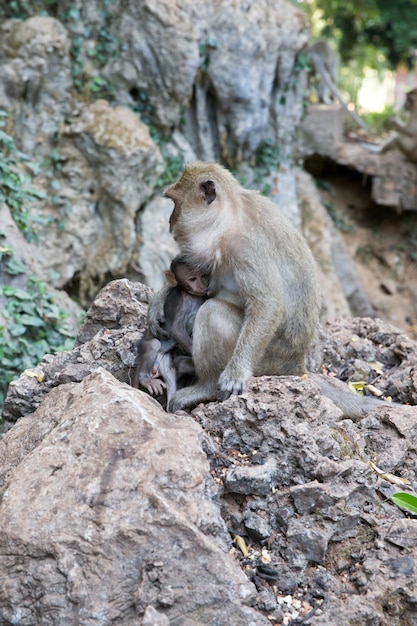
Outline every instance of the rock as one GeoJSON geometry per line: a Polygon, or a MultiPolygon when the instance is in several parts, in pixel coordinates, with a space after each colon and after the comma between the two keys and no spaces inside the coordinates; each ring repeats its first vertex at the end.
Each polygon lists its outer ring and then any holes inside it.
{"type": "MultiPolygon", "coordinates": [[[[311,381],[283,378],[264,377],[252,380],[247,393],[218,404],[199,405],[193,412],[200,424],[211,434],[219,452],[210,455],[216,482],[224,483],[223,510],[227,522],[232,518],[238,520],[236,508],[257,512],[272,531],[267,543],[273,567],[279,574],[275,584],[282,593],[289,593],[298,603],[298,618],[305,618],[313,608],[311,598],[319,598],[314,615],[314,623],[350,625],[352,614],[359,620],[371,618],[376,623],[384,623],[380,607],[386,598],[397,598],[396,604],[390,604],[390,619],[416,619],[415,605],[402,598],[400,590],[406,586],[412,598],[416,597],[413,562],[400,562],[402,546],[406,544],[414,562],[415,542],[407,537],[407,522],[399,508],[380,500],[378,489],[378,478],[365,463],[368,458],[380,459],[374,452],[374,443],[382,437],[390,436],[390,443],[384,442],[380,449],[393,449],[402,435],[384,429],[382,415],[405,415],[413,424],[417,415],[415,407],[394,406],[373,413],[384,431],[370,437],[368,418],[357,424],[343,418],[314,391],[311,381]],[[235,475],[240,467],[247,473],[258,455],[279,463],[275,486],[269,495],[260,496],[258,492],[245,493],[244,503],[237,494],[232,502],[223,466],[229,455],[235,475]],[[396,567],[397,577],[388,577],[388,567],[396,567]],[[347,614],[345,593],[349,594],[349,611],[347,614]],[[306,583],[312,595],[307,596],[303,590],[306,583]],[[365,557],[374,561],[365,565],[365,557]],[[234,430],[233,440],[229,434],[234,430]]],[[[414,485],[417,478],[417,464],[402,458],[389,460],[386,454],[383,467],[392,467],[400,475],[405,472],[414,485]]],[[[258,589],[262,590],[262,581],[256,578],[258,589]]],[[[413,446],[411,437],[407,442],[408,449],[413,446]]],[[[242,559],[243,568],[248,568],[247,561],[242,559]]],[[[349,326],[349,320],[337,324],[349,326]]],[[[244,528],[245,511],[241,522],[244,528]]]]}
{"type": "Polygon", "coordinates": [[[106,371],[99,369],[79,384],[69,384],[51,392],[33,416],[24,419],[0,441],[2,463],[0,481],[2,497],[0,508],[0,573],[3,583],[0,611],[0,621],[33,624],[41,614],[43,624],[61,624],[75,621],[128,624],[157,615],[155,623],[164,624],[185,615],[178,623],[269,624],[268,620],[247,606],[255,598],[255,590],[227,552],[230,540],[216,502],[207,462],[198,442],[201,429],[190,417],[169,415],[149,396],[117,381],[106,371]],[[24,569],[25,585],[20,577],[24,569]]]}
{"type": "Polygon", "coordinates": [[[35,611],[55,625],[78,618],[89,624],[90,614],[126,624],[137,621],[162,625],[174,619],[180,623],[268,624],[268,614],[279,620],[300,619],[318,624],[387,623],[416,621],[417,594],[414,565],[417,555],[412,519],[386,498],[398,489],[412,491],[417,482],[417,464],[414,453],[417,425],[412,376],[417,346],[400,331],[376,318],[337,319],[323,327],[312,350],[317,368],[347,376],[351,363],[373,363],[379,380],[373,382],[384,390],[395,381],[396,399],[404,398],[412,405],[376,404],[362,420],[351,421],[324,395],[311,377],[263,377],[250,379],[247,391],[221,403],[201,404],[189,414],[166,414],[154,399],[124,384],[134,360],[136,342],[143,332],[150,289],[123,279],[107,285],[87,314],[75,349],[65,355],[47,356],[34,372],[44,372],[44,379],[22,375],[10,389],[4,408],[9,419],[18,420],[0,440],[0,546],[3,592],[0,596],[0,621],[32,624],[35,611]],[[384,471],[410,480],[411,486],[394,486],[368,466],[369,459],[384,471]],[[231,542],[226,529],[247,539],[247,557],[236,546],[227,554],[231,542]]]}
{"type": "Polygon", "coordinates": [[[417,202],[417,172],[414,164],[410,161],[398,150],[391,151],[384,154],[375,154],[368,151],[357,141],[347,140],[343,137],[343,121],[345,114],[341,105],[314,105],[309,107],[307,114],[302,123],[297,152],[299,156],[304,158],[314,155],[315,161],[312,166],[318,174],[320,169],[320,159],[315,158],[319,156],[360,172],[371,179],[371,196],[375,203],[384,206],[394,207],[399,210],[416,210],[417,202]]]}
{"type": "Polygon", "coordinates": [[[172,201],[166,198],[160,197],[155,197],[147,204],[141,212],[139,218],[138,228],[141,238],[141,242],[135,262],[135,268],[142,277],[143,282],[151,287],[156,291],[162,288],[166,283],[164,273],[169,267],[172,260],[178,253],[179,249],[168,229],[169,218],[173,210],[172,201]]]}
{"type": "MultiPolygon", "coordinates": [[[[415,547],[417,538],[416,533],[417,532],[415,520],[413,519],[401,519],[393,522],[385,535],[386,540],[402,548],[411,548],[415,547]]],[[[405,570],[408,574],[413,573],[408,566],[405,570]]]]}
{"type": "Polygon", "coordinates": [[[124,44],[117,58],[111,59],[104,73],[115,87],[120,99],[132,104],[140,105],[142,95],[160,126],[167,128],[177,125],[181,109],[192,91],[193,83],[200,64],[199,45],[201,29],[207,18],[209,4],[204,2],[197,5],[190,0],[181,3],[162,0],[156,3],[147,0],[141,4],[131,1],[123,4],[123,10],[120,3],[114,9],[115,18],[112,22],[112,32],[117,33],[124,44]]]}
{"type": "Polygon", "coordinates": [[[268,495],[271,491],[275,484],[277,476],[277,467],[275,462],[273,460],[264,462],[266,463],[261,465],[234,467],[229,469],[226,475],[224,484],[227,491],[235,493],[246,494],[268,495]]]}
{"type": "Polygon", "coordinates": [[[416,352],[416,342],[412,340],[401,330],[379,319],[361,318],[353,318],[349,320],[336,319],[328,322],[320,332],[318,340],[321,347],[325,349],[320,359],[315,359],[314,368],[318,370],[324,368],[337,374],[342,379],[349,379],[354,370],[354,365],[357,359],[370,363],[373,369],[369,382],[375,382],[378,389],[385,395],[402,404],[417,404],[416,352]],[[381,367],[386,371],[381,376],[381,367]]]}
{"type": "Polygon", "coordinates": [[[320,510],[322,507],[326,509],[332,507],[337,501],[338,497],[329,490],[328,485],[319,483],[314,481],[305,485],[296,485],[289,490],[294,503],[294,507],[299,514],[311,513],[320,510]]]}
{"type": "Polygon", "coordinates": [[[331,154],[334,150],[336,146],[343,142],[344,124],[346,113],[343,107],[339,103],[335,104],[310,104],[307,109],[301,124],[297,148],[298,153],[304,157],[312,155],[331,154]]]}
{"type": "Polygon", "coordinates": [[[99,292],[84,318],[77,337],[77,345],[93,340],[96,335],[104,329],[109,330],[131,330],[144,329],[146,324],[147,307],[153,295],[152,290],[140,283],[133,283],[125,279],[121,279],[109,283],[99,292]]]}
{"type": "Polygon", "coordinates": [[[0,27],[0,100],[1,108],[7,111],[13,121],[14,133],[18,138],[19,147],[30,154],[36,153],[41,157],[49,154],[54,141],[54,137],[58,132],[63,119],[70,113],[72,102],[72,82],[69,53],[70,43],[66,29],[60,21],[51,17],[37,16],[23,21],[15,19],[4,21],[0,27]]]}
{"type": "MultiPolygon", "coordinates": [[[[292,151],[295,130],[302,113],[302,89],[293,71],[295,57],[308,39],[308,27],[305,15],[287,2],[270,2],[266,0],[247,7],[227,0],[223,0],[222,5],[211,12],[200,80],[191,103],[190,111],[204,112],[197,124],[197,133],[200,138],[200,145],[204,147],[205,128],[213,124],[213,103],[217,114],[214,124],[218,133],[211,133],[212,141],[218,137],[219,146],[213,145],[214,155],[233,160],[240,154],[250,154],[258,147],[262,139],[273,137],[280,147],[281,161],[285,162],[292,151]],[[232,26],[238,24],[238,29],[232,26]]],[[[203,158],[209,158],[209,154],[203,154],[203,158]]]]}
{"type": "Polygon", "coordinates": [[[243,514],[244,525],[250,536],[254,538],[255,540],[260,541],[266,540],[272,534],[272,530],[262,517],[254,512],[250,511],[245,511],[243,514]]]}
{"type": "Polygon", "coordinates": [[[307,173],[297,170],[296,175],[297,188],[303,221],[303,233],[312,251],[317,264],[319,280],[323,299],[323,310],[320,317],[323,321],[340,316],[349,316],[351,312],[343,287],[335,271],[332,260],[333,242],[333,237],[335,233],[332,228],[331,221],[319,198],[318,192],[313,180],[307,173]]]}
{"type": "MultiPolygon", "coordinates": [[[[39,226],[39,236],[44,242],[42,263],[56,272],[56,285],[61,287],[69,282],[76,274],[80,274],[82,296],[87,299],[96,288],[96,277],[108,273],[123,274],[130,262],[137,244],[135,222],[138,211],[151,194],[162,168],[162,158],[158,148],[151,138],[148,129],[133,112],[124,107],[113,108],[105,101],[99,100],[84,108],[65,128],[60,148],[61,169],[56,178],[61,199],[71,203],[71,211],[66,213],[62,233],[57,229],[46,231],[39,226]]],[[[43,205],[33,211],[34,215],[41,215],[44,219],[57,208],[43,205]]]]}
{"type": "Polygon", "coordinates": [[[135,362],[136,346],[145,328],[147,307],[152,292],[144,285],[131,283],[124,279],[106,285],[98,295],[94,303],[86,315],[78,335],[76,348],[69,352],[59,353],[54,356],[48,355],[34,368],[25,372],[9,385],[6,402],[3,411],[3,418],[9,422],[14,422],[22,416],[27,415],[36,410],[43,398],[52,388],[68,382],[80,382],[87,376],[101,367],[112,373],[118,379],[126,382],[130,380],[130,374],[135,362]]]}
{"type": "Polygon", "coordinates": [[[223,159],[238,160],[241,153],[255,150],[263,138],[275,138],[282,147],[282,155],[286,161],[292,148],[297,123],[302,114],[303,82],[294,73],[295,57],[308,40],[308,24],[304,13],[285,0],[264,0],[248,7],[227,0],[223,0],[215,7],[207,0],[196,4],[190,0],[170,2],[162,0],[156,3],[148,0],[139,4],[130,0],[123,3],[116,1],[108,11],[107,19],[98,2],[89,3],[89,7],[79,4],[81,21],[92,23],[90,34],[83,39],[81,55],[88,74],[88,48],[94,46],[100,27],[108,29],[110,36],[123,42],[115,55],[111,55],[102,73],[113,87],[119,103],[136,107],[143,117],[165,131],[183,125],[183,132],[199,158],[205,160],[223,159]]]}
{"type": "Polygon", "coordinates": [[[416,210],[417,192],[417,176],[415,164],[407,160],[401,152],[395,151],[380,155],[370,153],[358,144],[342,144],[336,146],[336,161],[371,177],[371,197],[379,205],[394,207],[400,210],[416,210]]]}
{"type": "MultiPolygon", "coordinates": [[[[141,214],[141,210],[153,192],[163,168],[161,153],[138,114],[164,131],[164,140],[171,134],[163,154],[183,153],[186,161],[197,158],[236,163],[259,148],[258,157],[265,167],[264,180],[271,183],[271,198],[299,227],[301,222],[291,157],[303,108],[303,79],[294,69],[295,57],[308,40],[308,24],[304,14],[286,0],[263,0],[248,8],[226,0],[215,8],[206,0],[196,7],[194,2],[115,2],[105,8],[95,0],[87,4],[61,2],[55,13],[66,23],[68,30],[54,17],[34,17],[24,21],[8,20],[0,32],[0,99],[14,120],[14,135],[33,157],[47,156],[36,184],[49,192],[49,200],[35,203],[30,208],[43,249],[38,261],[55,288],[69,287],[87,307],[102,285],[112,277],[127,276],[157,289],[163,284],[163,273],[177,250],[163,223],[171,204],[154,198],[141,214]],[[89,85],[89,79],[104,78],[114,87],[116,107],[102,100],[92,102],[72,89],[69,33],[76,48],[77,79],[89,85]],[[99,68],[96,57],[105,32],[113,51],[102,54],[99,68]],[[279,157],[272,161],[267,150],[272,145],[280,145],[279,157]]],[[[323,290],[331,295],[323,319],[344,313],[340,288],[323,290]]],[[[325,270],[326,288],[332,270],[325,270]]]]}
{"type": "Polygon", "coordinates": [[[317,526],[313,528],[309,528],[310,524],[304,520],[293,522],[286,534],[287,544],[287,549],[285,553],[287,563],[295,569],[304,569],[310,563],[323,563],[326,555],[331,534],[327,530],[319,529],[317,526]]]}

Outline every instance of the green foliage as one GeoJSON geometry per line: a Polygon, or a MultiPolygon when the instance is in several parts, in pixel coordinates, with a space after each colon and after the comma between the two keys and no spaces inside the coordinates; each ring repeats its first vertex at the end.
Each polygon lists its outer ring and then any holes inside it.
{"type": "Polygon", "coordinates": [[[33,226],[33,220],[25,208],[26,204],[38,199],[46,199],[46,194],[42,191],[35,189],[32,185],[32,174],[36,175],[38,171],[38,166],[31,162],[28,156],[16,148],[13,138],[3,130],[6,124],[7,113],[0,111],[0,202],[5,202],[10,208],[14,220],[28,241],[36,241],[37,236],[33,226]]]}
{"type": "MultiPolygon", "coordinates": [[[[24,289],[4,284],[0,286],[0,298],[5,304],[2,315],[6,323],[0,327],[0,409],[3,403],[8,384],[24,370],[37,364],[45,354],[69,349],[75,339],[64,323],[67,315],[56,303],[53,296],[47,289],[45,283],[31,276],[24,289]]],[[[34,219],[24,207],[34,200],[48,198],[47,194],[34,188],[32,184],[32,176],[38,173],[38,166],[34,165],[26,154],[16,148],[13,138],[5,132],[6,114],[0,110],[0,201],[8,204],[13,218],[28,241],[37,241],[37,235],[34,229],[34,219]]],[[[28,268],[14,256],[11,247],[2,243],[0,239],[0,261],[1,271],[6,273],[11,277],[28,273],[28,268]]],[[[50,154],[50,162],[52,166],[50,189],[56,193],[59,189],[59,182],[54,177],[54,170],[59,170],[60,166],[59,152],[53,149],[50,154]]],[[[4,235],[0,231],[0,238],[4,235]]]]}
{"type": "Polygon", "coordinates": [[[95,98],[100,99],[98,98],[105,99],[111,101],[115,100],[115,92],[113,87],[108,80],[98,75],[96,75],[89,80],[88,85],[88,90],[95,98]]]}
{"type": "Polygon", "coordinates": [[[110,11],[112,0],[102,0],[99,10],[104,22],[96,31],[96,25],[84,22],[80,8],[72,6],[60,15],[58,0],[10,0],[6,2],[0,2],[0,19],[16,18],[25,19],[35,15],[49,15],[57,17],[63,21],[69,33],[71,42],[70,51],[72,79],[76,90],[83,93],[87,92],[94,98],[103,98],[112,101],[116,98],[112,85],[101,75],[101,71],[111,59],[117,56],[121,43],[119,38],[113,36],[110,30],[112,15],[110,11]],[[97,71],[93,76],[86,76],[83,67],[84,43],[88,40],[92,44],[87,53],[97,71]]]}
{"type": "Polygon", "coordinates": [[[158,179],[157,182],[157,187],[165,187],[177,180],[183,170],[184,166],[184,160],[181,154],[176,155],[164,154],[164,150],[162,149],[163,154],[165,163],[165,167],[164,171],[158,179]]]}
{"type": "Polygon", "coordinates": [[[272,139],[264,139],[259,145],[255,153],[254,162],[255,167],[259,168],[263,173],[267,174],[271,173],[272,170],[276,168],[279,163],[280,153],[279,146],[273,143],[272,139]]]}
{"type": "Polygon", "coordinates": [[[414,495],[407,492],[398,492],[394,494],[388,498],[393,501],[396,505],[416,515],[417,515],[417,497],[414,495]]]}
{"type": "Polygon", "coordinates": [[[151,136],[157,144],[160,142],[160,138],[157,134],[155,129],[152,126],[152,120],[155,110],[154,106],[150,103],[147,94],[143,91],[133,87],[130,91],[130,95],[135,102],[135,105],[130,107],[134,112],[138,114],[142,121],[150,127],[151,136]]]}
{"type": "Polygon", "coordinates": [[[79,7],[72,7],[62,15],[62,19],[69,32],[71,40],[70,52],[72,77],[74,86],[79,92],[87,92],[94,98],[104,98],[110,101],[115,99],[114,87],[100,73],[110,59],[116,57],[121,41],[110,33],[111,15],[107,7],[109,3],[104,0],[101,13],[104,18],[104,23],[96,33],[92,24],[84,23],[79,7]],[[83,44],[88,40],[94,43],[89,49],[87,54],[98,72],[92,76],[86,77],[83,68],[83,44]]]}
{"type": "MultiPolygon", "coordinates": [[[[19,376],[21,372],[36,365],[46,353],[53,353],[71,349],[75,338],[73,334],[65,324],[65,320],[68,316],[59,306],[43,281],[31,276],[28,280],[24,289],[12,286],[0,286],[0,297],[6,303],[2,311],[6,324],[0,327],[0,409],[3,404],[8,385],[11,381],[19,376]]],[[[23,274],[28,270],[22,263],[13,257],[10,248],[0,247],[0,261],[5,264],[6,270],[10,275],[23,274]]]]}
{"type": "Polygon", "coordinates": [[[209,66],[210,62],[210,50],[217,48],[217,43],[215,39],[208,37],[204,43],[200,43],[199,48],[199,55],[201,60],[200,63],[200,68],[203,72],[207,70],[209,66]]]}
{"type": "Polygon", "coordinates": [[[382,134],[387,132],[392,129],[391,119],[396,116],[396,114],[392,107],[387,107],[381,112],[370,112],[362,114],[362,118],[365,123],[372,129],[372,133],[379,137],[382,134]]]}
{"type": "Polygon", "coordinates": [[[338,0],[313,0],[313,2],[303,2],[311,16],[319,25],[317,34],[336,40],[343,62],[347,64],[353,60],[359,61],[359,65],[368,65],[374,68],[383,65],[394,68],[402,61],[410,67],[415,63],[414,51],[416,47],[417,35],[417,0],[397,0],[393,2],[389,0],[350,0],[342,3],[338,0]]]}
{"type": "Polygon", "coordinates": [[[309,61],[307,56],[304,52],[300,52],[296,57],[295,64],[294,68],[296,72],[299,72],[308,69],[310,66],[309,61]]]}
{"type": "Polygon", "coordinates": [[[414,263],[417,262],[417,215],[413,212],[409,211],[402,218],[401,224],[402,240],[400,244],[397,247],[400,252],[405,253],[409,260],[414,263]]]}
{"type": "MultiPolygon", "coordinates": [[[[254,171],[254,183],[258,185],[274,171],[278,170],[280,165],[280,150],[279,146],[273,143],[272,139],[267,138],[260,143],[255,153],[251,164],[254,171]]],[[[271,191],[271,187],[269,184],[265,183],[261,190],[264,195],[268,195],[271,191]]]]}
{"type": "Polygon", "coordinates": [[[329,202],[323,201],[323,205],[326,209],[329,215],[337,228],[342,231],[349,232],[355,230],[351,224],[347,224],[343,218],[339,215],[337,211],[336,206],[333,202],[329,202]]]}
{"type": "Polygon", "coordinates": [[[0,2],[0,19],[8,19],[10,18],[25,19],[34,15],[55,15],[58,4],[58,0],[29,0],[6,0],[6,2],[0,2]]]}

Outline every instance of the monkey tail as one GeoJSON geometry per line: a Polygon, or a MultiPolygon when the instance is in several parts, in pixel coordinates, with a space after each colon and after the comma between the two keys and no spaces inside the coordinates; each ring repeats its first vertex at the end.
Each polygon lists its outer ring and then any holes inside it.
{"type": "Polygon", "coordinates": [[[328,87],[333,94],[339,101],[348,113],[357,124],[362,128],[367,131],[369,131],[369,127],[363,122],[355,112],[350,110],[347,105],[343,97],[338,89],[331,79],[321,59],[315,59],[315,64],[318,70],[325,82],[328,87]]]}
{"type": "Polygon", "coordinates": [[[321,374],[316,373],[312,374],[309,373],[309,377],[319,386],[323,394],[333,402],[343,413],[347,417],[354,419],[361,419],[367,415],[370,411],[386,406],[392,406],[392,403],[368,396],[360,396],[350,391],[346,384],[335,378],[321,374]]]}

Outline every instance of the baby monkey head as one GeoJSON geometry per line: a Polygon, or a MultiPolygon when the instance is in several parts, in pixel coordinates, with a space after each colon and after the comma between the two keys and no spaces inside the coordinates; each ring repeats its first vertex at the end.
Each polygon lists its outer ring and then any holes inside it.
{"type": "Polygon", "coordinates": [[[171,286],[179,286],[181,289],[194,296],[203,297],[208,294],[209,280],[209,276],[205,274],[200,273],[192,268],[183,258],[179,256],[174,259],[171,264],[170,269],[165,272],[166,279],[171,286]]]}

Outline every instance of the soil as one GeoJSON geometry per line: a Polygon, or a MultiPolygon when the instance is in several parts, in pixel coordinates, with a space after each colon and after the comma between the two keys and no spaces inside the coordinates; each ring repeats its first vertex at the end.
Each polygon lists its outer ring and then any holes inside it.
{"type": "Polygon", "coordinates": [[[402,329],[413,339],[417,339],[417,211],[408,211],[398,214],[395,209],[377,205],[370,198],[369,182],[362,175],[342,167],[327,163],[316,180],[322,200],[340,230],[346,245],[354,261],[359,279],[378,317],[402,329]]]}

